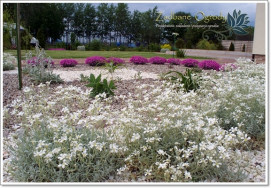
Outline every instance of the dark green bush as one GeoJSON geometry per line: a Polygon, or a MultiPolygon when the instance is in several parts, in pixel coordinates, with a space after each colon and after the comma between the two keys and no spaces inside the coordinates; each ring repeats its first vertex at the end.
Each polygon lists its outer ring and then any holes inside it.
{"type": "Polygon", "coordinates": [[[149,51],[154,52],[160,52],[161,48],[159,44],[153,43],[152,43],[148,46],[149,50],[149,51]]]}
{"type": "Polygon", "coordinates": [[[229,51],[235,51],[235,48],[233,43],[231,41],[231,43],[229,47],[229,51]]]}
{"type": "Polygon", "coordinates": [[[186,51],[183,49],[177,49],[176,54],[177,57],[180,58],[184,58],[186,55],[186,51]]]}
{"type": "Polygon", "coordinates": [[[242,52],[245,52],[246,51],[246,47],[244,43],[242,47],[242,52]]]}
{"type": "Polygon", "coordinates": [[[112,80],[108,83],[107,79],[103,79],[103,81],[101,81],[101,73],[96,79],[94,75],[95,74],[90,74],[90,77],[88,79],[88,84],[85,86],[93,88],[90,94],[91,97],[94,97],[99,94],[105,93],[107,98],[108,97],[111,95],[115,95],[114,94],[113,90],[116,89],[115,84],[114,86],[114,81],[112,80]]]}
{"type": "Polygon", "coordinates": [[[185,48],[185,41],[183,39],[179,38],[179,40],[178,38],[175,44],[177,49],[178,48],[185,48]]]}

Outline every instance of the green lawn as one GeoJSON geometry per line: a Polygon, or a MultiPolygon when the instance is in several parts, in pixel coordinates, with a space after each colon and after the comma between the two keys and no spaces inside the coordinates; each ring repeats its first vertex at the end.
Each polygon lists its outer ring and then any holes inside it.
{"type": "MultiPolygon", "coordinates": [[[[95,56],[114,57],[125,58],[129,58],[133,56],[142,56],[148,58],[155,56],[159,56],[167,58],[171,58],[173,56],[172,55],[155,52],[147,52],[127,51],[67,51],[58,51],[46,50],[46,54],[52,58],[53,59],[75,58],[86,58],[91,56],[95,56]]],[[[5,50],[4,52],[10,53],[15,56],[17,55],[17,51],[15,50],[5,50]]],[[[186,58],[202,59],[206,59],[208,57],[197,57],[187,56],[186,58]]],[[[23,60],[26,52],[25,50],[22,50],[22,58],[23,60]]]]}

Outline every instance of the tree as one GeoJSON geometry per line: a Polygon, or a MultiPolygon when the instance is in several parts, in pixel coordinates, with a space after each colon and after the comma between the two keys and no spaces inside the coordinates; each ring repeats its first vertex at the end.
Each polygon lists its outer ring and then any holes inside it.
{"type": "Polygon", "coordinates": [[[30,33],[34,34],[34,36],[37,36],[38,31],[42,29],[42,35],[44,35],[45,39],[45,40],[50,37],[54,40],[58,39],[63,33],[64,29],[63,20],[63,13],[61,10],[60,4],[50,3],[22,3],[21,6],[21,12],[22,20],[24,20],[25,26],[30,29],[30,33]]]}
{"type": "Polygon", "coordinates": [[[162,29],[161,29],[158,27],[156,27],[156,20],[158,16],[157,6],[155,6],[152,10],[150,9],[142,14],[142,37],[143,41],[149,45],[151,43],[160,43],[160,40],[162,36],[162,29]]]}
{"type": "Polygon", "coordinates": [[[91,40],[91,38],[97,31],[96,14],[95,7],[90,4],[87,4],[84,10],[84,20],[86,28],[85,31],[86,35],[89,39],[89,43],[91,40]]]}
{"type": "Polygon", "coordinates": [[[83,37],[85,36],[86,26],[84,16],[85,18],[84,14],[85,4],[81,3],[77,3],[75,6],[74,18],[73,29],[74,33],[79,37],[83,37]]]}
{"type": "Polygon", "coordinates": [[[128,32],[127,27],[129,23],[130,13],[129,9],[127,4],[123,3],[118,3],[117,7],[116,8],[116,28],[117,36],[119,36],[119,40],[120,44],[121,42],[122,37],[124,37],[128,36],[128,32]]]}
{"type": "Polygon", "coordinates": [[[63,13],[63,18],[62,23],[64,24],[65,28],[66,41],[66,45],[67,45],[69,41],[69,37],[70,33],[73,29],[72,28],[74,21],[74,17],[75,7],[73,3],[63,3],[59,6],[62,8],[60,8],[63,13]]]}

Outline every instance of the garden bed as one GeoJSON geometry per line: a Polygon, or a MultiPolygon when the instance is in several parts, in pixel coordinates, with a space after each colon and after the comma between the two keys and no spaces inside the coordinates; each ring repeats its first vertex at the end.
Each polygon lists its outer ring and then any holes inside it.
{"type": "Polygon", "coordinates": [[[61,73],[65,83],[52,85],[45,84],[32,86],[29,76],[23,75],[24,91],[17,91],[17,75],[5,73],[3,78],[4,126],[4,182],[28,181],[37,182],[44,181],[63,182],[129,182],[133,181],[156,182],[195,182],[265,182],[265,162],[264,133],[264,110],[265,106],[264,81],[264,65],[257,65],[245,60],[239,60],[236,64],[239,69],[222,72],[210,70],[195,74],[201,77],[200,87],[197,91],[185,92],[181,90],[176,90],[177,85],[164,80],[160,80],[159,74],[173,70],[184,72],[186,68],[179,65],[157,65],[151,64],[139,65],[127,64],[114,73],[116,89],[115,96],[105,99],[89,97],[90,89],[85,87],[86,83],[78,81],[78,77],[82,73],[99,73],[105,69],[98,67],[92,67],[80,64],[75,67],[64,68],[57,65],[53,70],[57,73],[61,73]],[[15,146],[15,142],[19,147],[12,153],[7,146],[15,146]],[[65,80],[70,74],[75,72],[75,79],[65,80]],[[139,72],[146,76],[139,78],[132,74],[139,72]],[[258,128],[253,124],[249,124],[250,120],[256,120],[258,128]],[[260,143],[260,147],[255,148],[255,142],[260,143]],[[116,77],[126,74],[121,80],[116,77]],[[101,163],[100,159],[104,159],[105,164],[101,163]],[[229,130],[228,125],[234,126],[229,130]],[[251,128],[256,135],[252,135],[251,128]]]}

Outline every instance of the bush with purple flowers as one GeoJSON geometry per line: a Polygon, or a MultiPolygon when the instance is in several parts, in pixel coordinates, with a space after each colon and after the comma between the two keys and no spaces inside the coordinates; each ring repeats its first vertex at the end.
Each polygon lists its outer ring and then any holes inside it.
{"type": "Polygon", "coordinates": [[[181,60],[181,64],[185,66],[186,67],[197,67],[199,62],[197,60],[193,59],[186,59],[182,61],[181,60]]]}
{"type": "Polygon", "coordinates": [[[101,56],[91,56],[93,57],[89,57],[85,60],[85,64],[87,64],[91,66],[100,66],[105,64],[106,62],[106,58],[101,56]]]}
{"type": "Polygon", "coordinates": [[[134,63],[135,64],[144,64],[148,63],[148,59],[144,57],[140,56],[133,56],[130,58],[130,62],[134,63]]]}
{"type": "Polygon", "coordinates": [[[124,64],[125,62],[123,59],[114,57],[111,57],[107,59],[107,61],[108,63],[113,62],[114,65],[120,64],[124,64]]]}
{"type": "Polygon", "coordinates": [[[155,64],[165,64],[167,61],[167,59],[162,57],[156,56],[149,59],[149,61],[150,63],[155,64]]]}
{"type": "Polygon", "coordinates": [[[167,63],[174,65],[180,65],[181,64],[181,60],[176,58],[169,58],[167,61],[167,63]]]}
{"type": "Polygon", "coordinates": [[[41,64],[42,62],[46,68],[47,67],[50,61],[51,66],[52,65],[54,65],[54,62],[53,61],[46,58],[44,59],[39,59],[36,57],[32,57],[32,58],[27,60],[27,62],[29,65],[36,66],[41,64]]]}
{"type": "Polygon", "coordinates": [[[203,60],[205,61],[201,61],[198,65],[199,68],[207,70],[212,69],[218,71],[219,71],[219,70],[221,66],[220,64],[213,60],[203,60]]]}
{"type": "Polygon", "coordinates": [[[60,65],[64,67],[73,67],[77,65],[78,63],[76,60],[72,59],[64,59],[60,61],[60,65]]]}

